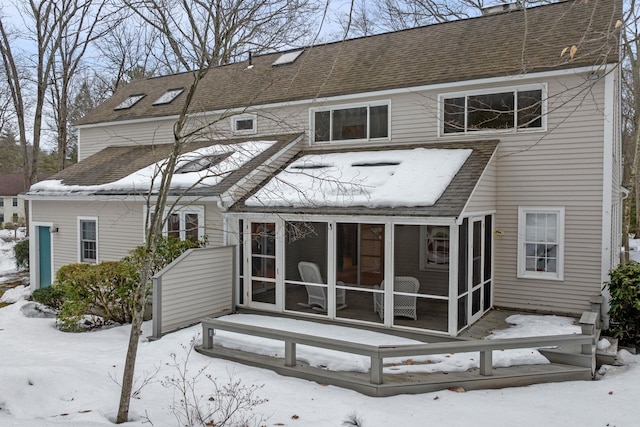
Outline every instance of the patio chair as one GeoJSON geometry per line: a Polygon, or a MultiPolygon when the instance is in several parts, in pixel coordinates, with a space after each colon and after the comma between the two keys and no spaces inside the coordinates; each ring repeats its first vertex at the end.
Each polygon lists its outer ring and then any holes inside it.
{"type": "MultiPolygon", "coordinates": [[[[410,318],[417,321],[416,296],[400,295],[393,295],[394,311],[394,317],[398,316],[410,318]]],[[[394,279],[394,292],[413,293],[418,293],[420,286],[419,282],[415,277],[407,276],[396,276],[394,279]]],[[[373,293],[374,303],[374,312],[378,313],[381,319],[384,319],[384,293],[373,293]]],[[[374,289],[384,289],[384,280],[380,286],[374,286],[374,289]]]]}
{"type": "MultiPolygon", "coordinates": [[[[299,305],[327,311],[327,286],[321,286],[305,285],[308,295],[308,304],[298,303],[299,305]]],[[[322,278],[318,265],[311,262],[302,261],[298,263],[298,269],[303,282],[312,283],[323,284],[327,283],[322,278]]],[[[344,289],[336,289],[337,306],[336,309],[339,310],[347,307],[346,302],[346,293],[344,289]]]]}

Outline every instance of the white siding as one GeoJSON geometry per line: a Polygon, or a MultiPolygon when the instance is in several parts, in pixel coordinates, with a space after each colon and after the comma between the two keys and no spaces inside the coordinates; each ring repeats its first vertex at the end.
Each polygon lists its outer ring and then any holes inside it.
{"type": "Polygon", "coordinates": [[[465,209],[464,215],[472,214],[474,212],[490,212],[495,211],[497,198],[496,190],[497,186],[497,171],[496,162],[492,161],[486,168],[477,186],[474,190],[465,209]]]}

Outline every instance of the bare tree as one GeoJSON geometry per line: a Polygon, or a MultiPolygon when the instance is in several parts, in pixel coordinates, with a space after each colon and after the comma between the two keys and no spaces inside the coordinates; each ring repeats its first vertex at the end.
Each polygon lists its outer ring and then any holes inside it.
{"type": "Polygon", "coordinates": [[[54,17],[65,22],[65,26],[60,26],[56,34],[57,40],[53,47],[53,60],[51,68],[50,91],[50,102],[53,112],[57,142],[58,164],[58,170],[65,169],[68,155],[67,150],[69,138],[68,132],[70,103],[74,80],[81,70],[82,62],[92,42],[109,32],[113,23],[110,17],[114,15],[107,10],[108,0],[64,0],[55,2],[54,17]]]}
{"type": "Polygon", "coordinates": [[[162,35],[157,45],[158,57],[170,72],[198,69],[203,64],[220,65],[230,63],[246,55],[249,51],[257,53],[293,45],[310,32],[309,18],[317,11],[317,0],[263,0],[259,1],[237,0],[216,0],[212,1],[192,0],[123,0],[149,27],[158,31],[162,35]]]}
{"type": "Polygon", "coordinates": [[[150,280],[153,257],[161,234],[172,179],[177,162],[189,142],[205,125],[199,122],[195,126],[190,121],[189,109],[200,83],[211,67],[227,63],[242,55],[245,49],[263,50],[294,42],[307,33],[307,27],[300,25],[306,17],[305,13],[312,3],[306,0],[294,1],[265,0],[258,2],[237,0],[205,2],[198,0],[187,1],[161,0],[124,0],[145,23],[159,32],[159,45],[163,47],[162,53],[166,55],[166,65],[171,69],[193,70],[191,83],[186,90],[183,107],[173,127],[173,144],[171,152],[158,174],[160,184],[156,190],[149,189],[148,202],[155,208],[149,209],[145,227],[145,257],[135,298],[135,308],[123,375],[121,395],[116,423],[127,422],[143,313],[150,280]]]}

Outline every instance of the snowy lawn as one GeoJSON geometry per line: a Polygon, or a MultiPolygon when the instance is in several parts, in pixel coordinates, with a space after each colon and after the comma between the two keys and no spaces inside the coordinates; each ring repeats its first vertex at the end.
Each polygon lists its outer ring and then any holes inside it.
{"type": "MultiPolygon", "coordinates": [[[[191,353],[188,368],[191,376],[201,369],[226,383],[230,373],[244,384],[262,386],[256,393],[268,401],[254,409],[267,419],[262,426],[339,426],[352,413],[357,413],[367,427],[444,425],[453,426],[514,426],[534,424],[548,426],[636,426],[640,416],[637,398],[640,393],[640,365],[636,356],[627,355],[628,367],[610,368],[602,380],[538,385],[528,387],[458,393],[448,391],[383,398],[371,398],[349,390],[281,376],[269,371],[191,353]]],[[[30,303],[19,301],[0,310],[0,425],[9,427],[69,425],[74,426],[107,426],[116,414],[119,391],[111,377],[120,378],[130,328],[119,327],[81,334],[63,333],[54,328],[54,319],[25,317],[21,309],[30,303]]],[[[133,399],[130,426],[179,426],[171,409],[175,390],[163,387],[160,380],[177,375],[171,354],[182,360],[186,354],[184,349],[200,331],[199,325],[166,336],[155,342],[144,341],[140,344],[137,369],[140,380],[149,374],[158,371],[150,383],[142,388],[138,399],[133,399]]],[[[556,317],[547,323],[541,315],[517,320],[526,331],[515,332],[519,336],[526,333],[537,334],[565,329],[569,325],[565,322],[558,326],[556,317]]],[[[313,363],[336,363],[335,368],[359,366],[366,370],[363,360],[346,356],[336,361],[319,352],[310,351],[299,354],[313,363]]],[[[270,344],[252,338],[218,337],[230,345],[274,351],[270,344]]],[[[344,337],[365,341],[372,338],[362,331],[341,328],[344,337]]],[[[255,322],[256,316],[241,315],[227,317],[236,321],[255,322]]],[[[208,396],[207,382],[199,383],[201,393],[208,396]]],[[[293,322],[279,326],[295,328],[302,326],[293,322]]],[[[150,334],[150,323],[144,325],[144,336],[150,334]]]]}
{"type": "Polygon", "coordinates": [[[24,229],[19,230],[15,234],[15,230],[0,229],[0,283],[3,282],[2,274],[14,273],[16,272],[15,257],[14,258],[13,248],[15,244],[15,240],[14,239],[17,234],[18,240],[19,239],[24,237],[24,229]]]}

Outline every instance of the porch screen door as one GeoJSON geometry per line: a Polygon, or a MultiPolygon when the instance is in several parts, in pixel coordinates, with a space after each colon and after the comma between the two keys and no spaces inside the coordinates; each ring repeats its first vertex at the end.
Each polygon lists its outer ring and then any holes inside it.
{"type": "Polygon", "coordinates": [[[470,309],[471,310],[470,317],[471,322],[478,320],[481,316],[491,305],[491,280],[492,276],[491,272],[492,224],[492,217],[489,215],[485,217],[471,220],[470,241],[470,254],[469,265],[471,302],[470,309]]]}
{"type": "Polygon", "coordinates": [[[251,291],[250,298],[252,303],[267,304],[275,306],[278,301],[276,289],[276,225],[272,222],[253,222],[250,224],[251,244],[250,258],[251,264],[251,291]]]}

